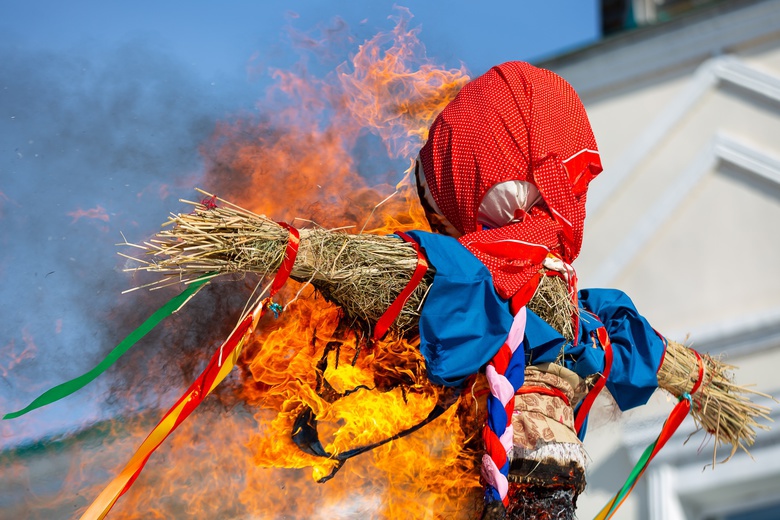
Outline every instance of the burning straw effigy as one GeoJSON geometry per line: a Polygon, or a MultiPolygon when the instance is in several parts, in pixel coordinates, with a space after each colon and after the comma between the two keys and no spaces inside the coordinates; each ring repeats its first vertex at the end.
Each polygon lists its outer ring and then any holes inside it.
{"type": "MultiPolygon", "coordinates": [[[[165,275],[151,286],[158,287],[181,282],[191,282],[225,274],[251,272],[266,275],[274,273],[282,263],[289,235],[287,228],[262,215],[254,213],[202,191],[208,198],[199,203],[186,201],[194,207],[193,212],[174,214],[154,238],[140,245],[129,244],[148,253],[143,259],[127,256],[143,264],[132,269],[165,275]]],[[[300,229],[300,248],[290,276],[295,280],[312,284],[327,298],[340,306],[348,320],[368,332],[410,280],[417,264],[417,253],[413,246],[395,235],[348,234],[340,230],[300,229]]],[[[670,341],[658,374],[658,386],[678,398],[691,393],[691,413],[698,426],[715,438],[715,450],[724,443],[732,446],[729,458],[739,449],[747,450],[754,443],[758,429],[769,429],[759,421],[770,421],[768,408],[752,402],[750,397],[764,395],[733,382],[733,367],[714,357],[699,354],[679,343],[670,341]]],[[[573,310],[566,286],[558,277],[545,277],[528,306],[569,340],[573,334],[570,317],[573,310]]],[[[400,335],[413,331],[426,295],[433,279],[431,269],[407,301],[390,331],[400,335]]]]}

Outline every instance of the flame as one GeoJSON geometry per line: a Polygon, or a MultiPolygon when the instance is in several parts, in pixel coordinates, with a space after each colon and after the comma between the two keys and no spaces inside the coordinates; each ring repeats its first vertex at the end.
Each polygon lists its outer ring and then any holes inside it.
{"type": "MultiPolygon", "coordinates": [[[[286,293],[288,306],[279,319],[263,318],[255,341],[244,350],[232,409],[213,405],[197,412],[152,457],[134,487],[115,504],[111,518],[472,518],[482,505],[473,427],[463,411],[473,405],[470,395],[419,430],[347,461],[333,479],[321,485],[315,482],[333,471],[338,462],[303,452],[292,440],[295,419],[307,408],[316,416],[322,448],[334,455],[391,437],[423,421],[445,391],[428,381],[418,343],[394,336],[370,345],[341,322],[339,310],[319,297],[312,288],[291,284],[286,293]]],[[[427,58],[408,10],[398,8],[394,28],[364,42],[351,59],[321,78],[302,68],[272,71],[275,84],[255,115],[243,115],[221,123],[202,148],[207,174],[206,189],[251,210],[300,226],[353,227],[354,232],[391,233],[397,230],[429,229],[408,174],[398,175],[424,142],[429,124],[468,79],[465,69],[447,70],[427,58]]],[[[60,494],[93,499],[106,479],[121,468],[152,426],[147,416],[110,426],[98,443],[100,452],[80,451],[60,494]]],[[[308,47],[328,46],[328,34],[344,42],[342,22],[337,30],[306,41],[308,47]]],[[[105,215],[73,212],[72,217],[105,215]]]]}
{"type": "MultiPolygon", "coordinates": [[[[408,27],[411,15],[406,8],[398,8],[395,29],[380,33],[362,44],[354,57],[323,78],[316,77],[305,70],[272,70],[276,83],[259,107],[263,116],[248,117],[220,124],[211,138],[202,148],[208,172],[209,190],[252,210],[284,220],[301,219],[313,221],[324,227],[363,225],[372,208],[389,194],[395,184],[410,189],[408,179],[399,179],[397,165],[388,159],[412,158],[426,138],[429,124],[469,78],[465,69],[444,70],[425,56],[425,49],[417,37],[418,29],[408,27]],[[369,157],[358,162],[356,146],[366,143],[368,134],[379,137],[385,151],[380,155],[375,149],[360,150],[369,157]],[[378,183],[371,187],[362,171],[376,171],[383,167],[378,183]]],[[[385,226],[401,224],[406,228],[427,226],[412,189],[383,210],[385,226]]],[[[371,232],[382,232],[382,226],[376,226],[371,232]]],[[[342,31],[325,31],[329,35],[342,31]]]]}
{"type": "MultiPolygon", "coordinates": [[[[310,455],[300,450],[291,439],[296,417],[305,409],[311,409],[317,417],[320,439],[326,452],[336,455],[353,448],[377,442],[414,426],[425,419],[434,406],[442,389],[427,382],[423,358],[415,344],[395,337],[367,348],[352,331],[340,331],[338,310],[316,298],[301,298],[294,303],[273,330],[266,329],[247,356],[248,385],[243,387],[243,396],[249,404],[263,408],[256,416],[262,432],[252,436],[249,445],[257,465],[266,467],[311,468],[313,481],[326,476],[338,465],[334,460],[310,455]],[[275,410],[276,416],[268,422],[267,409],[275,410]],[[328,398],[348,391],[353,392],[332,401],[328,398]],[[322,391],[323,385],[333,392],[322,391]]],[[[472,517],[479,485],[472,453],[465,449],[466,439],[454,406],[444,415],[414,434],[394,441],[348,462],[332,481],[321,485],[326,495],[314,508],[332,508],[345,501],[368,497],[376,500],[372,514],[384,518],[437,518],[472,517]]],[[[244,494],[254,495],[256,490],[247,489],[244,494]]]]}
{"type": "MultiPolygon", "coordinates": [[[[275,323],[266,324],[253,346],[246,351],[241,398],[255,408],[258,427],[247,444],[258,467],[308,469],[312,480],[295,479],[295,487],[303,498],[292,513],[286,500],[276,512],[279,516],[336,518],[356,508],[371,512],[362,516],[389,518],[435,518],[472,517],[481,498],[474,452],[466,448],[470,439],[461,426],[456,406],[418,431],[352,459],[328,483],[312,486],[312,482],[330,474],[339,464],[334,460],[305,453],[292,440],[295,419],[305,410],[311,410],[317,420],[319,437],[325,452],[335,455],[391,437],[424,421],[444,390],[429,383],[417,343],[394,337],[370,346],[340,322],[338,309],[319,298],[307,288],[275,323]]],[[[425,140],[430,123],[469,78],[464,69],[446,70],[427,58],[406,9],[398,9],[393,30],[375,36],[360,46],[353,58],[322,79],[304,71],[273,71],[277,90],[268,95],[269,100],[287,99],[289,104],[258,117],[222,124],[204,149],[209,165],[209,178],[224,198],[235,197],[241,206],[301,225],[309,221],[327,227],[354,225],[356,231],[379,233],[429,228],[408,175],[400,180],[392,167],[395,158],[411,159],[425,140]],[[369,153],[369,166],[355,157],[368,132],[379,138],[385,158],[369,153]],[[389,166],[373,187],[360,172],[382,161],[389,166]]],[[[274,501],[262,491],[267,481],[250,479],[240,498],[250,512],[274,511],[274,501]]],[[[313,37],[310,46],[323,45],[313,37]]]]}
{"type": "Polygon", "coordinates": [[[426,141],[429,126],[441,110],[469,79],[466,69],[446,70],[424,57],[425,50],[418,38],[419,28],[409,28],[410,10],[399,7],[399,16],[390,18],[396,21],[396,27],[390,33],[380,33],[360,47],[350,66],[345,63],[337,69],[339,83],[345,95],[346,110],[357,124],[380,135],[391,156],[409,157],[416,155],[420,145],[426,141]],[[391,46],[384,50],[386,44],[391,46]]]}
{"type": "MultiPolygon", "coordinates": [[[[251,209],[288,220],[297,217],[328,227],[351,225],[375,234],[428,227],[408,175],[399,182],[371,186],[358,172],[365,166],[356,160],[355,148],[367,130],[379,137],[388,158],[411,158],[426,137],[428,125],[469,78],[464,70],[444,70],[426,58],[407,9],[399,9],[394,29],[364,42],[350,62],[337,67],[335,75],[320,80],[305,73],[274,71],[278,87],[293,103],[262,120],[240,121],[221,126],[209,145],[212,179],[251,209]]],[[[428,382],[418,344],[394,337],[370,346],[340,322],[338,309],[316,297],[313,290],[305,289],[276,324],[268,325],[245,355],[244,385],[240,397],[256,408],[257,431],[247,443],[257,467],[309,469],[313,482],[329,475],[339,466],[336,460],[303,452],[292,440],[296,418],[308,409],[316,418],[323,450],[333,456],[395,436],[426,419],[444,390],[428,382]]],[[[444,518],[473,517],[480,499],[475,453],[467,448],[469,440],[454,406],[441,417],[416,432],[348,461],[333,480],[319,486],[314,500],[310,482],[301,492],[307,499],[291,517],[335,517],[354,508],[366,508],[374,518],[444,518]]],[[[272,502],[261,491],[263,484],[250,482],[240,496],[250,511],[268,511],[272,502]]]]}
{"type": "Polygon", "coordinates": [[[104,222],[109,222],[109,216],[106,211],[101,205],[95,206],[97,207],[84,210],[80,208],[66,214],[72,218],[71,225],[82,218],[84,218],[100,220],[104,222]]]}

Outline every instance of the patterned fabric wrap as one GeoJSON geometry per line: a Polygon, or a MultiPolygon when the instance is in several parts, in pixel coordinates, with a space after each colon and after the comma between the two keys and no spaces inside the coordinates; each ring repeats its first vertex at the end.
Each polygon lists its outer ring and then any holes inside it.
{"type": "Polygon", "coordinates": [[[568,404],[560,397],[533,392],[516,395],[513,417],[514,443],[515,447],[527,450],[534,450],[544,443],[557,442],[580,443],[574,428],[574,416],[572,407],[587,391],[584,379],[558,365],[545,364],[544,368],[552,372],[543,371],[540,367],[528,366],[525,371],[525,385],[536,388],[558,390],[569,400],[568,404]],[[568,378],[561,377],[564,370],[568,378]],[[576,387],[571,383],[576,383],[576,387]]]}
{"type": "Polygon", "coordinates": [[[443,216],[462,234],[459,240],[483,262],[491,272],[496,289],[502,297],[509,299],[537,273],[548,252],[556,254],[569,264],[579,255],[582,238],[587,185],[602,169],[594,137],[584,109],[576,93],[568,83],[553,73],[522,62],[509,62],[495,67],[466,85],[436,119],[430,129],[428,141],[419,153],[430,192],[443,216]],[[477,214],[480,203],[489,189],[498,183],[511,180],[527,181],[536,185],[544,200],[520,215],[520,222],[489,230],[478,230],[477,214]]]}

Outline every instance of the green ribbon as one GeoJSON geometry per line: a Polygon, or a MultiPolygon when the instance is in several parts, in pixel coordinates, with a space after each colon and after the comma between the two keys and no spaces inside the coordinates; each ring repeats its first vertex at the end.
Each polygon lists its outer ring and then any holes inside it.
{"type": "Polygon", "coordinates": [[[610,508],[604,518],[609,518],[619,506],[626,495],[629,494],[645,469],[648,465],[652,454],[657,444],[657,440],[647,447],[631,472],[623,486],[613,500],[610,508]]]}
{"type": "Polygon", "coordinates": [[[99,376],[164,319],[176,311],[207,282],[212,278],[215,273],[209,273],[202,278],[192,283],[183,292],[166,303],[123,340],[96,366],[88,372],[71,380],[54,387],[46,391],[26,407],[18,411],[8,413],[3,416],[3,420],[16,418],[38,408],[45,406],[70,395],[81,389],[99,376]]]}
{"type": "Polygon", "coordinates": [[[669,417],[665,422],[657,439],[647,447],[637,462],[623,486],[608,505],[609,508],[603,516],[600,512],[597,518],[602,519],[609,519],[621,504],[625,497],[630,493],[648,465],[655,455],[666,443],[673,435],[690,411],[691,405],[691,397],[689,393],[684,393],[679,398],[678,404],[674,407],[669,417]]]}

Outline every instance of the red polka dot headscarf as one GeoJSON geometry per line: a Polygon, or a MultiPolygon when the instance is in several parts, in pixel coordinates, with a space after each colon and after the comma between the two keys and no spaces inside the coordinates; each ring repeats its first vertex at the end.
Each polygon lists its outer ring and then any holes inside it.
{"type": "Polygon", "coordinates": [[[497,291],[505,298],[511,298],[538,273],[546,256],[551,253],[570,263],[578,256],[582,241],[587,185],[602,169],[595,140],[583,106],[573,88],[564,80],[553,73],[522,62],[509,62],[495,67],[466,85],[436,119],[430,129],[428,141],[421,150],[419,159],[423,176],[436,210],[463,236],[458,239],[490,268],[497,291]],[[480,224],[478,217],[483,199],[492,188],[508,181],[522,181],[539,192],[540,199],[530,207],[515,210],[515,217],[504,225],[487,229],[480,224]]]}

